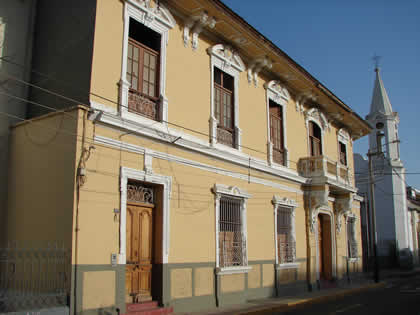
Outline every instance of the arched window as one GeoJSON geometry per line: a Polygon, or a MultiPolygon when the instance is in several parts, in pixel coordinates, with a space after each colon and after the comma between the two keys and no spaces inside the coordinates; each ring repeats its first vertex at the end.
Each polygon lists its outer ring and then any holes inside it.
{"type": "Polygon", "coordinates": [[[319,126],[315,123],[311,121],[309,123],[309,134],[310,154],[312,156],[317,156],[322,155],[321,134],[321,130],[319,126]]]}

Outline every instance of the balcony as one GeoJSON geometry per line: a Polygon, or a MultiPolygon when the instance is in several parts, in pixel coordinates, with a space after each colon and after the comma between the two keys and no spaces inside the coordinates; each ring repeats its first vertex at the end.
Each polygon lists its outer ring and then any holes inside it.
{"type": "Polygon", "coordinates": [[[128,107],[129,111],[136,113],[153,120],[159,120],[159,104],[158,100],[155,100],[145,96],[134,90],[130,90],[128,96],[128,107]]]}
{"type": "Polygon", "coordinates": [[[328,157],[320,155],[322,156],[317,156],[301,158],[298,163],[298,171],[301,176],[312,179],[314,183],[320,184],[330,182],[334,184],[343,185],[352,185],[351,179],[351,175],[348,167],[330,159],[328,157]]]}

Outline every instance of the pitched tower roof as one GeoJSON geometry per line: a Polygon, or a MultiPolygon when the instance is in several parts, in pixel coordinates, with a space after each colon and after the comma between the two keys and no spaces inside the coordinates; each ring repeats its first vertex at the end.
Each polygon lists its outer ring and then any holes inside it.
{"type": "Polygon", "coordinates": [[[383,114],[387,115],[391,115],[393,111],[385,88],[381,78],[380,76],[380,72],[379,67],[375,69],[376,74],[376,78],[373,92],[371,105],[370,110],[370,115],[380,112],[383,114]]]}

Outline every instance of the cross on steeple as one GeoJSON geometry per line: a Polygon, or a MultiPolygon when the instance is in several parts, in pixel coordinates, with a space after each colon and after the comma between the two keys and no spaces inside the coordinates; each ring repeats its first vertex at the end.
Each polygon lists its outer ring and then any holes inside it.
{"type": "Polygon", "coordinates": [[[372,58],[372,59],[374,63],[375,68],[375,72],[378,72],[379,70],[380,59],[383,57],[381,56],[376,55],[376,52],[373,57],[372,58]]]}

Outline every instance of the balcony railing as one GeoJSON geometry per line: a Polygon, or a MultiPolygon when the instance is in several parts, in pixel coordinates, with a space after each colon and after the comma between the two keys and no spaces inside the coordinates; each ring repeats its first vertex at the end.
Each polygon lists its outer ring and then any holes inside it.
{"type": "Polygon", "coordinates": [[[228,146],[233,147],[235,146],[235,140],[234,142],[235,136],[234,131],[228,130],[219,126],[217,128],[217,142],[221,143],[228,146]]]}
{"type": "Polygon", "coordinates": [[[128,96],[128,106],[129,110],[133,112],[154,120],[159,120],[159,102],[151,99],[141,94],[136,91],[130,90],[128,96]]]}
{"type": "Polygon", "coordinates": [[[336,161],[334,161],[325,156],[314,156],[310,157],[301,158],[298,163],[298,171],[300,175],[308,178],[319,177],[326,177],[337,181],[343,183],[350,184],[350,172],[348,167],[343,165],[336,161]]]}

